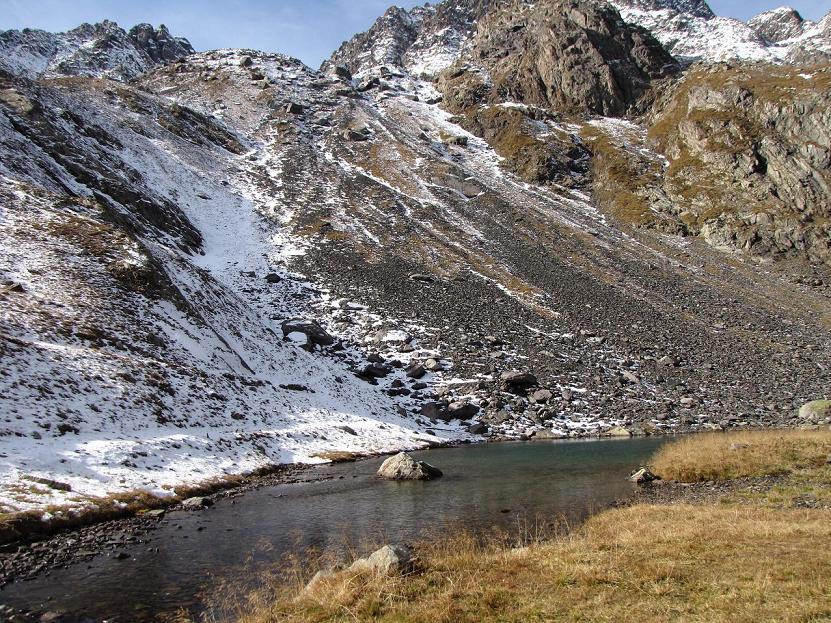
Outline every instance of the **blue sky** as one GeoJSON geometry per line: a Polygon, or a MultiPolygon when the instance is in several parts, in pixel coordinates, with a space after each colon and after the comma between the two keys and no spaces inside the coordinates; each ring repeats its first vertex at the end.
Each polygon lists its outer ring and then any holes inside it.
{"type": "MultiPolygon", "coordinates": [[[[392,2],[387,0],[58,0],[0,0],[0,29],[31,27],[54,31],[65,31],[85,21],[93,22],[108,18],[126,27],[142,22],[167,25],[175,35],[187,37],[197,50],[225,47],[246,47],[290,54],[315,67],[344,40],[367,28],[392,2]]],[[[712,0],[711,5],[718,14],[746,19],[762,11],[779,6],[783,2],[758,0],[741,1],[712,0]]],[[[793,0],[792,4],[807,18],[818,19],[831,9],[831,0],[793,0]]],[[[398,6],[409,7],[424,3],[417,0],[398,0],[398,6]]]]}

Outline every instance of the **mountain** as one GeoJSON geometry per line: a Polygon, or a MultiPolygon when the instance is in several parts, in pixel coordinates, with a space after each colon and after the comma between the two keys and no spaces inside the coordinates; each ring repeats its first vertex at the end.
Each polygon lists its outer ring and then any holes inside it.
{"type": "MultiPolygon", "coordinates": [[[[368,32],[345,43],[318,72],[289,57],[248,50],[221,50],[178,56],[167,34],[140,26],[92,55],[79,36],[56,53],[18,40],[65,41],[65,35],[3,34],[8,49],[0,75],[0,292],[0,410],[0,503],[11,512],[88,503],[88,496],[146,491],[167,496],[178,485],[217,480],[284,462],[315,462],[463,440],[663,433],[796,424],[799,405],[826,392],[824,355],[831,346],[830,120],[828,66],[679,64],[647,29],[627,23],[615,8],[588,0],[458,1],[406,11],[391,8],[368,32]],[[149,68],[113,62],[115,50],[132,50],[149,68]]],[[[683,5],[706,20],[703,2],[683,5]]]]}
{"type": "Polygon", "coordinates": [[[610,0],[626,21],[646,28],[675,56],[681,59],[715,62],[736,60],[774,62],[805,62],[811,59],[825,59],[830,41],[827,31],[815,28],[792,9],[785,7],[762,13],[746,23],[739,20],[717,16],[703,0],[699,2],[635,0],[610,0]]]}
{"type": "Polygon", "coordinates": [[[0,36],[0,67],[11,73],[24,75],[30,78],[59,75],[109,77],[128,80],[158,64],[172,61],[193,53],[193,49],[186,39],[172,37],[163,24],[157,30],[148,24],[140,24],[126,32],[114,22],[106,21],[94,25],[84,24],[68,32],[56,34],[30,29],[1,31],[0,36]]]}

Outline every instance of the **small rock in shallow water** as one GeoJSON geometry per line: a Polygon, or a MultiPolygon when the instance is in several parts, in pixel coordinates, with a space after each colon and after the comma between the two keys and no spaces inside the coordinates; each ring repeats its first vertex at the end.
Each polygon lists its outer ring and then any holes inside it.
{"type": "Polygon", "coordinates": [[[196,509],[208,507],[213,505],[213,501],[208,498],[204,497],[194,497],[184,500],[181,504],[184,508],[191,509],[196,509]]]}
{"type": "Polygon", "coordinates": [[[632,482],[638,484],[642,484],[654,481],[658,479],[647,467],[641,467],[631,473],[628,479],[632,482]]]}

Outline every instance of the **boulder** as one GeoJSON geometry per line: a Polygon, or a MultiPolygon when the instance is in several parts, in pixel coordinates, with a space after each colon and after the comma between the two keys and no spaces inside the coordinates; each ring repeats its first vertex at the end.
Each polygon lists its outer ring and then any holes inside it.
{"type": "Polygon", "coordinates": [[[621,426],[615,426],[608,430],[603,433],[602,436],[609,437],[631,437],[631,432],[625,428],[621,426]]]}
{"type": "Polygon", "coordinates": [[[371,363],[364,367],[359,376],[362,378],[374,378],[374,379],[386,377],[390,372],[389,368],[383,364],[371,363]]]}
{"type": "Polygon", "coordinates": [[[300,333],[306,335],[310,345],[328,346],[334,344],[335,338],[331,335],[317,322],[313,320],[303,319],[291,319],[283,322],[281,325],[285,340],[291,333],[300,333]]]}
{"type": "Polygon", "coordinates": [[[531,397],[531,401],[537,403],[546,403],[550,401],[553,396],[551,391],[546,389],[542,389],[533,393],[531,397]]]}
{"type": "Polygon", "coordinates": [[[462,401],[458,401],[450,404],[447,409],[448,415],[453,419],[464,420],[468,420],[475,416],[479,413],[480,409],[477,405],[462,401]]]}
{"type": "Polygon", "coordinates": [[[444,145],[450,145],[461,146],[463,147],[468,145],[468,137],[463,135],[452,135],[446,134],[441,136],[441,140],[444,145]]]}
{"type": "Polygon", "coordinates": [[[426,371],[423,365],[416,362],[414,362],[407,368],[405,372],[408,377],[415,379],[419,379],[425,376],[427,372],[426,371]]]}
{"type": "Polygon", "coordinates": [[[526,372],[510,371],[502,374],[500,378],[504,390],[516,394],[524,394],[526,390],[537,385],[537,379],[533,374],[526,372]]]}
{"type": "Polygon", "coordinates": [[[561,431],[550,429],[545,429],[534,432],[533,437],[534,439],[543,440],[547,440],[566,439],[569,437],[567,433],[561,431]]]}
{"type": "Polygon", "coordinates": [[[286,112],[290,114],[302,114],[304,110],[303,106],[295,102],[291,102],[286,105],[286,112]]]}
{"type": "Polygon", "coordinates": [[[402,330],[396,330],[382,329],[375,334],[372,341],[376,344],[384,344],[399,345],[411,342],[413,338],[410,334],[402,330]]]}
{"type": "Polygon", "coordinates": [[[364,558],[359,558],[350,566],[349,570],[355,572],[369,572],[383,575],[412,573],[415,569],[415,562],[416,558],[411,548],[405,545],[386,545],[364,558]]]}
{"type": "Polygon", "coordinates": [[[803,420],[809,420],[816,423],[831,417],[831,400],[817,400],[806,403],[799,410],[799,418],[803,420]]]}
{"type": "Polygon", "coordinates": [[[410,274],[408,278],[414,281],[428,283],[426,282],[431,282],[434,280],[432,276],[418,273],[410,274]]]}
{"type": "Polygon", "coordinates": [[[489,428],[487,424],[480,422],[476,422],[466,428],[466,431],[471,434],[478,435],[483,435],[489,433],[489,428]]]}
{"type": "Polygon", "coordinates": [[[338,574],[338,569],[333,568],[331,569],[323,569],[316,572],[315,574],[305,587],[303,592],[313,592],[328,580],[333,578],[338,574]]]}
{"type": "Polygon", "coordinates": [[[377,76],[375,77],[369,78],[362,81],[356,87],[358,92],[365,92],[380,86],[380,80],[377,76]]]}
{"type": "Polygon", "coordinates": [[[339,65],[334,68],[334,75],[343,80],[347,81],[351,81],[353,77],[352,74],[346,66],[339,65]]]}
{"type": "Polygon", "coordinates": [[[266,275],[265,280],[267,283],[272,284],[280,283],[282,281],[282,277],[276,273],[270,273],[266,275]]]}
{"type": "Polygon", "coordinates": [[[624,383],[632,384],[636,385],[641,383],[641,379],[635,374],[629,371],[623,371],[621,374],[621,378],[624,383]]]}
{"type": "Polygon", "coordinates": [[[654,481],[659,479],[646,467],[640,467],[631,473],[628,478],[632,482],[639,484],[643,484],[654,481]]]}
{"type": "Polygon", "coordinates": [[[421,410],[422,415],[432,420],[449,420],[451,417],[448,412],[446,403],[436,402],[429,402],[422,405],[421,410]]]}
{"type": "Polygon", "coordinates": [[[351,127],[344,130],[341,134],[344,139],[351,141],[359,142],[368,140],[370,138],[371,132],[368,127],[351,127]]]}
{"type": "Polygon", "coordinates": [[[429,480],[440,477],[444,474],[440,470],[423,461],[418,461],[414,459],[407,453],[402,452],[385,460],[380,467],[377,473],[380,477],[391,480],[429,480]]]}
{"type": "Polygon", "coordinates": [[[433,372],[442,370],[443,366],[442,362],[433,358],[430,358],[425,361],[424,366],[427,370],[433,372]]]}

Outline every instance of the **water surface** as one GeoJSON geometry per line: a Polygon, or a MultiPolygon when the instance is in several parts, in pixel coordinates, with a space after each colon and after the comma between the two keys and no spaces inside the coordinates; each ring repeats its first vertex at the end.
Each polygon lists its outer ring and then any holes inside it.
{"type": "Polygon", "coordinates": [[[625,480],[629,471],[650,456],[664,440],[651,438],[623,440],[561,441],[485,444],[433,450],[415,454],[442,469],[446,476],[431,482],[387,482],[373,477],[383,458],[324,467],[319,471],[328,480],[266,487],[229,499],[219,500],[213,508],[198,512],[169,512],[147,543],[129,546],[129,561],[100,556],[32,581],[8,585],[0,594],[0,601],[19,607],[59,611],[120,623],[154,620],[161,613],[171,613],[184,606],[198,613],[210,599],[218,580],[244,587],[258,571],[271,567],[286,554],[312,547],[341,550],[345,541],[356,543],[411,540],[427,534],[463,528],[485,532],[494,528],[511,530],[560,517],[576,522],[628,493],[633,486],[625,480]]]}

